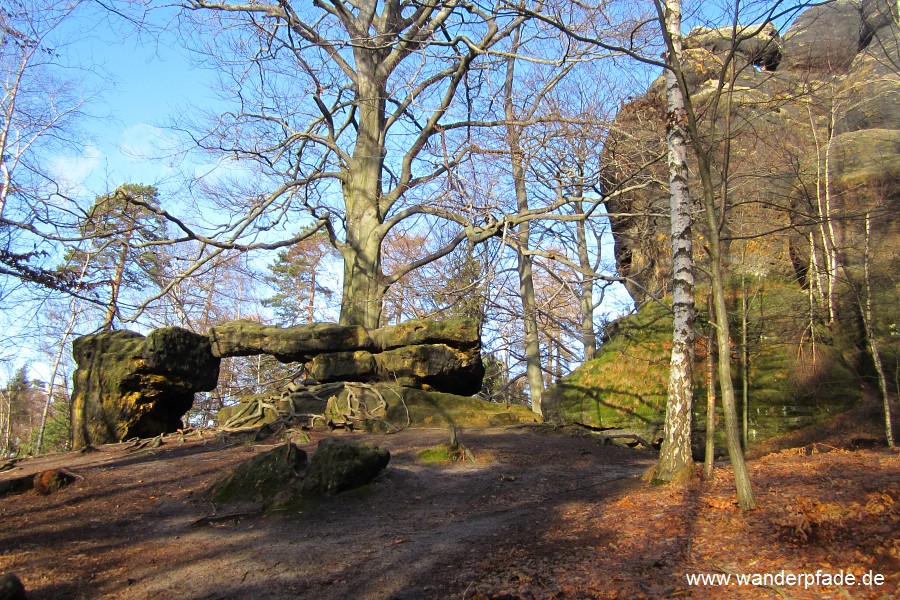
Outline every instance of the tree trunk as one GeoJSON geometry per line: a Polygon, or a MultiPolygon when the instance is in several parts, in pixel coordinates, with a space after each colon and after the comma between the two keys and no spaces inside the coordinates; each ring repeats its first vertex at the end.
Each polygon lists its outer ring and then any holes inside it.
{"type": "Polygon", "coordinates": [[[875,334],[873,319],[872,295],[869,252],[871,231],[870,215],[867,211],[865,218],[865,226],[866,230],[864,252],[864,281],[865,303],[862,311],[866,334],[871,355],[876,371],[879,385],[879,389],[883,402],[886,440],[888,447],[893,448],[895,444],[894,440],[891,415],[890,402],[887,386],[887,382],[875,334]]]}
{"type": "MultiPolygon", "coordinates": [[[[722,259],[719,225],[715,204],[716,196],[712,178],[709,149],[703,146],[696,115],[688,95],[688,88],[681,65],[681,38],[680,17],[676,20],[671,14],[680,11],[680,0],[666,0],[664,16],[662,5],[657,1],[657,8],[664,23],[663,31],[669,51],[668,63],[672,67],[667,73],[674,81],[667,77],[667,91],[677,87],[685,107],[680,113],[670,110],[669,119],[679,126],[670,129],[679,129],[682,123],[690,129],[690,141],[695,151],[698,172],[703,188],[702,201],[707,224],[709,242],[707,249],[709,255],[711,288],[714,305],[718,352],[718,373],[723,406],[729,455],[735,474],[735,485],[740,506],[744,509],[755,508],[755,500],[741,448],[734,387],[731,374],[728,318],[721,264],[722,259]]],[[[714,120],[717,113],[717,98],[714,98],[714,104],[709,110],[714,120]]],[[[675,243],[673,214],[673,250],[675,243]]],[[[673,359],[676,350],[673,345],[673,359]]]]}
{"type": "Polygon", "coordinates": [[[77,317],[77,308],[73,299],[73,306],[71,312],[69,321],[61,339],[54,360],[53,367],[48,385],[47,397],[43,407],[35,445],[34,453],[37,455],[41,454],[44,434],[46,427],[49,410],[52,403],[57,380],[64,351],[68,348],[68,341],[74,329],[75,322],[77,317]]]}
{"type": "MultiPolygon", "coordinates": [[[[582,269],[582,275],[580,295],[579,299],[582,319],[581,328],[581,336],[584,349],[584,362],[591,360],[596,352],[597,346],[593,320],[594,316],[593,279],[586,274],[590,271],[592,266],[590,262],[587,243],[586,223],[582,220],[577,220],[576,225],[579,265],[582,269]]],[[[574,206],[576,214],[583,215],[584,213],[581,201],[577,201],[574,206]]],[[[579,197],[583,194],[579,188],[578,193],[579,197]]]]}
{"type": "Polygon", "coordinates": [[[741,369],[742,391],[742,445],[745,452],[748,448],[749,444],[749,358],[750,356],[748,344],[748,322],[749,318],[748,311],[748,305],[745,275],[742,274],[741,279],[741,369]]]}
{"type": "Polygon", "coordinates": [[[113,329],[114,321],[118,313],[118,299],[125,268],[128,258],[130,238],[126,236],[119,258],[113,280],[112,281],[110,298],[104,318],[103,328],[107,330],[113,329]]]}
{"type": "MultiPolygon", "coordinates": [[[[687,145],[683,125],[686,121],[684,96],[673,70],[668,68],[665,75],[668,106],[667,135],[670,199],[673,276],[673,337],[663,442],[654,479],[661,481],[671,481],[693,465],[691,449],[691,413],[693,393],[694,331],[693,267],[691,222],[691,200],[688,192],[687,145]]],[[[672,39],[668,65],[680,64],[681,44],[681,11],[680,0],[666,0],[663,22],[672,39]]]]}
{"type": "Polygon", "coordinates": [[[384,154],[385,112],[385,81],[376,74],[377,66],[360,51],[357,55],[358,74],[357,79],[358,135],[353,155],[344,173],[343,192],[346,211],[345,216],[346,241],[340,249],[345,263],[340,325],[361,325],[368,328],[379,327],[386,286],[382,282],[381,247],[385,233],[382,228],[384,217],[381,211],[382,171],[384,154]]]}
{"type": "Polygon", "coordinates": [[[722,280],[721,253],[717,217],[711,194],[705,194],[703,200],[709,234],[707,248],[710,259],[710,274],[714,308],[718,351],[718,373],[722,398],[727,444],[730,459],[735,475],[735,484],[739,504],[745,511],[756,507],[755,499],[741,446],[739,427],[736,408],[736,401],[730,359],[730,341],[728,317],[724,284],[722,280]]]}
{"type": "MultiPolygon", "coordinates": [[[[517,239],[517,250],[518,270],[523,323],[527,378],[532,409],[535,413],[542,415],[542,399],[544,387],[537,316],[537,308],[533,278],[533,259],[527,252],[530,246],[530,221],[525,220],[518,226],[517,239]]],[[[507,127],[507,139],[518,212],[528,211],[528,194],[525,182],[525,159],[520,144],[520,126],[510,123],[507,127]]],[[[513,82],[515,58],[509,57],[507,64],[504,105],[506,118],[512,123],[516,118],[513,102],[513,82]]],[[[516,34],[513,44],[515,49],[518,38],[516,34]]]]}
{"type": "Polygon", "coordinates": [[[715,454],[715,434],[717,417],[715,412],[716,400],[716,393],[715,346],[715,328],[714,324],[712,300],[711,295],[707,302],[709,317],[709,332],[707,338],[707,361],[706,365],[707,375],[707,395],[705,455],[703,475],[703,479],[708,481],[713,478],[715,454]]]}
{"type": "Polygon", "coordinates": [[[8,455],[10,451],[9,443],[10,443],[12,397],[12,395],[6,390],[0,390],[0,400],[5,404],[3,413],[0,416],[5,417],[0,422],[0,435],[2,435],[3,440],[1,448],[4,457],[8,455]]]}

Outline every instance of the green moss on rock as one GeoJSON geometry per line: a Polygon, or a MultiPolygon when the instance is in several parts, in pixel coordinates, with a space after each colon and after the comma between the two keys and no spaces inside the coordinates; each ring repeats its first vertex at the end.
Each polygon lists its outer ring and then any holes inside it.
{"type": "MultiPolygon", "coordinates": [[[[820,421],[853,405],[860,396],[860,382],[853,369],[856,350],[839,330],[835,333],[818,330],[815,351],[810,342],[804,292],[794,284],[770,280],[764,282],[750,304],[749,329],[751,333],[749,381],[749,435],[751,443],[820,421]]],[[[586,363],[547,391],[544,402],[546,418],[563,423],[580,423],[593,427],[658,431],[664,422],[671,342],[672,317],[659,305],[649,304],[635,314],[617,321],[595,359],[586,363]]],[[[704,337],[698,337],[694,374],[694,417],[695,443],[701,443],[705,426],[707,345],[704,337]]],[[[741,375],[738,363],[739,341],[732,344],[734,383],[741,411],[741,375]]],[[[706,330],[705,306],[698,303],[698,331],[706,330]]],[[[739,330],[739,323],[732,323],[732,336],[739,330]]]]}
{"type": "Polygon", "coordinates": [[[388,403],[386,421],[393,426],[402,427],[408,425],[426,427],[446,427],[450,426],[479,427],[499,426],[539,421],[540,417],[527,407],[519,405],[506,405],[487,401],[477,398],[410,388],[387,386],[378,386],[388,403]]]}
{"type": "Polygon", "coordinates": [[[386,467],[390,460],[390,452],[375,445],[342,438],[326,438],[320,441],[307,470],[302,487],[302,495],[306,497],[331,496],[369,483],[386,467]]]}
{"type": "Polygon", "coordinates": [[[290,502],[299,492],[303,480],[302,475],[307,463],[307,453],[292,443],[285,445],[255,456],[241,464],[228,476],[213,485],[211,497],[214,503],[236,506],[245,506],[249,505],[270,508],[290,502]]]}

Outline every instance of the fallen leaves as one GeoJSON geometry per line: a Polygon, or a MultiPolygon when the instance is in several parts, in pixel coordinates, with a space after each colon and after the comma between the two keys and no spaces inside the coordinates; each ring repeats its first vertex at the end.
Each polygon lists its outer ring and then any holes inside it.
{"type": "Polygon", "coordinates": [[[896,597],[900,559],[900,482],[900,462],[889,452],[783,452],[750,463],[751,476],[758,493],[759,509],[745,513],[737,507],[730,470],[722,468],[714,482],[666,486],[643,485],[620,496],[585,504],[579,511],[559,510],[550,533],[537,538],[511,539],[505,548],[468,566],[469,578],[457,591],[465,598],[669,598],[688,597],[781,598],[785,594],[793,599],[839,597],[884,599],[896,597]],[[782,588],[749,585],[732,587],[686,585],[686,573],[726,573],[734,574],[843,572],[854,574],[860,581],[867,572],[885,576],[883,586],[856,586],[850,591],[830,585],[797,586],[782,588]],[[573,541],[591,537],[599,539],[604,531],[608,541],[589,550],[573,541]]]}

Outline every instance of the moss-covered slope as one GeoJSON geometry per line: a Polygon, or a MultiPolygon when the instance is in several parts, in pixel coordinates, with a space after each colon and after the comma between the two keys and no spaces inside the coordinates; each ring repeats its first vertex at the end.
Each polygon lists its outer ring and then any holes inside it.
{"type": "MultiPolygon", "coordinates": [[[[833,331],[818,325],[810,326],[805,292],[794,284],[769,280],[747,287],[749,368],[748,432],[751,443],[816,422],[849,407],[859,398],[861,385],[854,367],[859,358],[854,336],[845,326],[835,325],[833,331]]],[[[671,350],[671,316],[664,307],[654,303],[614,323],[596,358],[583,365],[548,391],[544,405],[547,419],[567,423],[578,422],[592,427],[637,429],[652,435],[658,432],[664,420],[669,357],[671,350]]],[[[698,335],[696,350],[694,430],[699,433],[705,427],[707,343],[704,335],[698,335]]],[[[732,358],[738,399],[741,404],[740,333],[739,288],[732,296],[732,358]]],[[[707,331],[706,306],[698,302],[697,330],[701,333],[707,331]]]]}

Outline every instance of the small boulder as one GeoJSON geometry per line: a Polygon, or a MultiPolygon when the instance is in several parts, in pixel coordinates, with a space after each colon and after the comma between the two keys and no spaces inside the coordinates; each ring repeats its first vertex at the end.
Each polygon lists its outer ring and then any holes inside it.
{"type": "Polygon", "coordinates": [[[35,475],[33,485],[34,492],[40,495],[49,495],[60,489],[65,487],[77,480],[76,476],[63,469],[52,469],[43,471],[35,475]]]}
{"type": "Polygon", "coordinates": [[[369,483],[386,467],[390,459],[390,452],[374,445],[346,439],[332,437],[321,440],[307,470],[302,490],[303,495],[308,497],[323,496],[331,496],[369,483]]]}
{"type": "Polygon", "coordinates": [[[296,496],[307,462],[307,453],[290,441],[285,445],[257,455],[241,464],[228,476],[213,486],[212,497],[214,503],[232,506],[269,508],[289,502],[296,496]]]}

